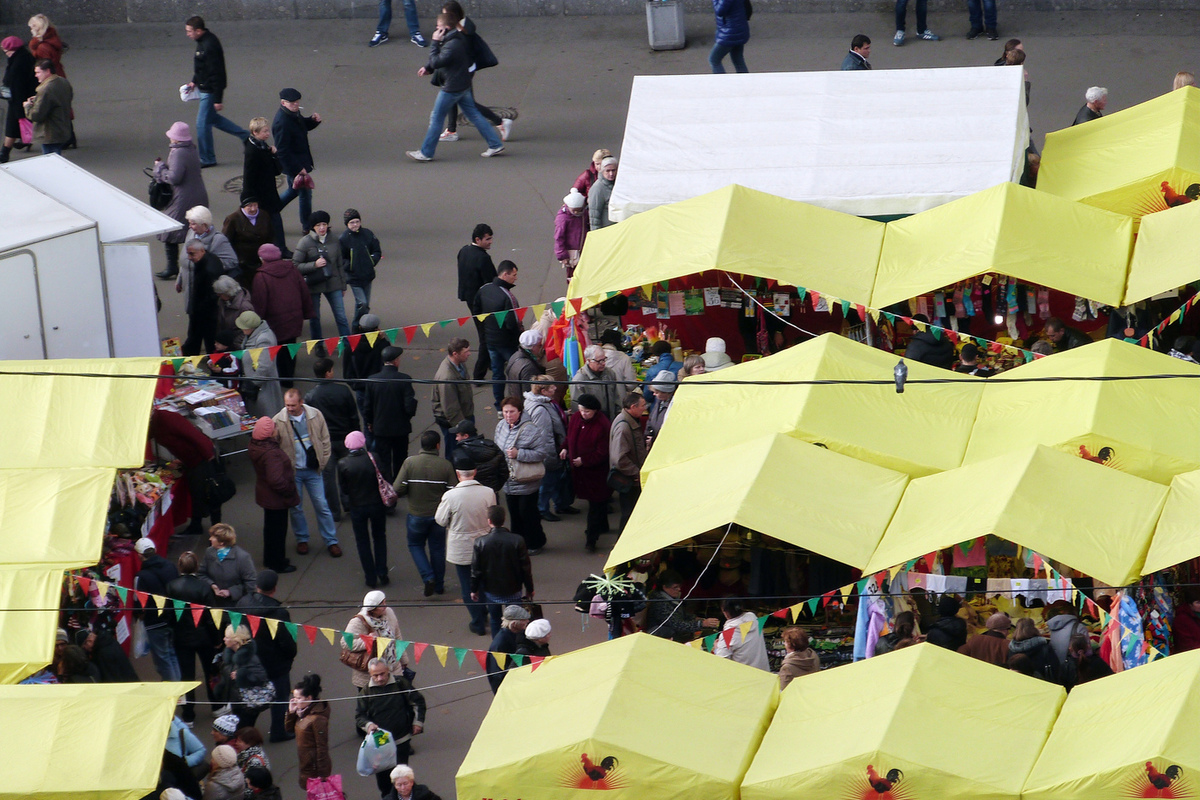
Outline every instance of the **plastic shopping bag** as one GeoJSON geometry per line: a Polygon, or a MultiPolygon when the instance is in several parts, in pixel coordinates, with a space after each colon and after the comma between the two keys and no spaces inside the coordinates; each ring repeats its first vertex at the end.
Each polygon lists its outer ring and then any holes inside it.
{"type": "Polygon", "coordinates": [[[307,778],[306,800],[345,800],[342,784],[342,777],[338,775],[333,775],[327,778],[307,778]]]}
{"type": "Polygon", "coordinates": [[[135,624],[131,656],[135,658],[140,658],[150,654],[151,648],[147,631],[142,620],[138,620],[135,624]]]}
{"type": "Polygon", "coordinates": [[[188,102],[200,100],[200,92],[198,88],[194,86],[189,87],[189,85],[185,83],[179,87],[180,98],[182,102],[188,102]]]}
{"type": "Polygon", "coordinates": [[[375,731],[366,735],[359,749],[356,768],[359,775],[364,777],[393,768],[397,763],[397,754],[395,740],[390,732],[378,727],[375,731]]]}

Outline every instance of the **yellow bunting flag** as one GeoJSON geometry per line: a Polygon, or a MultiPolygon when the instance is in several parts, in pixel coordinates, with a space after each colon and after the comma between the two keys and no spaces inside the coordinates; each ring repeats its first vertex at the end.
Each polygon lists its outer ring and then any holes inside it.
{"type": "Polygon", "coordinates": [[[843,604],[845,604],[850,598],[855,584],[849,584],[838,590],[841,595],[843,604]]]}
{"type": "Polygon", "coordinates": [[[104,597],[107,593],[110,587],[109,583],[103,581],[95,580],[94,584],[100,597],[104,597]]]}
{"type": "Polygon", "coordinates": [[[648,284],[641,287],[644,296],[648,299],[652,298],[654,294],[655,286],[654,284],[648,284]]]}
{"type": "Polygon", "coordinates": [[[421,327],[424,334],[429,338],[431,330],[437,323],[435,321],[430,323],[422,323],[420,327],[421,327]]]}
{"type": "Polygon", "coordinates": [[[535,318],[535,322],[541,318],[547,308],[547,304],[538,304],[531,307],[535,318]]]}
{"type": "Polygon", "coordinates": [[[264,617],[264,620],[271,634],[273,639],[277,633],[277,628],[279,623],[278,620],[268,617],[264,617]]]}
{"type": "Polygon", "coordinates": [[[188,357],[188,361],[194,366],[198,367],[202,361],[207,357],[203,355],[196,355],[194,356],[188,357]]]}
{"type": "Polygon", "coordinates": [[[697,638],[688,643],[690,647],[691,646],[697,649],[703,650],[703,638],[697,638]]]}
{"type": "Polygon", "coordinates": [[[436,656],[443,667],[446,665],[446,661],[449,648],[443,645],[432,645],[436,656]]]}
{"type": "Polygon", "coordinates": [[[497,662],[498,667],[503,670],[505,669],[508,658],[507,654],[500,652],[495,652],[493,654],[497,662]]]}
{"type": "Polygon", "coordinates": [[[488,312],[483,314],[478,314],[474,316],[478,321],[483,322],[491,315],[488,312]]]}
{"type": "Polygon", "coordinates": [[[259,361],[264,351],[264,348],[257,348],[246,351],[250,356],[252,365],[254,369],[258,369],[259,361]]]}
{"type": "Polygon", "coordinates": [[[381,654],[395,641],[394,639],[385,637],[376,637],[376,653],[381,654]]]}
{"type": "Polygon", "coordinates": [[[370,331],[365,334],[368,342],[370,346],[374,346],[377,339],[380,334],[379,331],[370,331]]]}
{"type": "Polygon", "coordinates": [[[793,620],[798,620],[802,611],[806,604],[802,602],[795,605],[790,608],[793,620]]]}
{"type": "Polygon", "coordinates": [[[219,629],[221,629],[221,616],[222,612],[220,609],[209,607],[208,612],[215,626],[219,629]]]}
{"type": "Polygon", "coordinates": [[[751,627],[757,627],[757,621],[753,621],[747,622],[739,626],[739,631],[742,637],[743,641],[748,637],[751,627]]]}
{"type": "Polygon", "coordinates": [[[868,308],[868,312],[872,320],[876,323],[878,323],[880,315],[880,311],[876,309],[872,308],[868,308]]]}
{"type": "Polygon", "coordinates": [[[314,340],[309,340],[304,343],[306,347],[307,352],[311,354],[314,349],[322,340],[316,339],[312,339],[314,340]]]}
{"type": "Polygon", "coordinates": [[[333,646],[336,642],[336,636],[337,632],[335,630],[326,628],[320,628],[321,632],[329,642],[333,646]]]}

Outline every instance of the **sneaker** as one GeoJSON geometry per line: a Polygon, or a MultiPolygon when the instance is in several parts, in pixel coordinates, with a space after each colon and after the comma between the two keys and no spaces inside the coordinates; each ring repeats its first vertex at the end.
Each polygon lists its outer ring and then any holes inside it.
{"type": "Polygon", "coordinates": [[[929,29],[925,29],[920,35],[920,38],[927,41],[940,41],[941,37],[933,32],[929,29]]]}
{"type": "Polygon", "coordinates": [[[506,142],[509,139],[513,125],[513,119],[502,119],[499,128],[501,140],[506,142]]]}
{"type": "Polygon", "coordinates": [[[232,711],[232,704],[227,704],[222,706],[218,707],[213,710],[213,714],[214,718],[230,714],[232,711]]]}
{"type": "Polygon", "coordinates": [[[905,31],[901,30],[897,30],[893,38],[893,42],[894,46],[902,46],[905,40],[905,31]]]}
{"type": "Polygon", "coordinates": [[[388,42],[390,38],[387,33],[376,32],[368,44],[369,47],[374,47],[388,42]]]}
{"type": "Polygon", "coordinates": [[[460,138],[457,132],[446,130],[439,136],[439,142],[457,142],[460,138]]]}
{"type": "Polygon", "coordinates": [[[493,147],[489,148],[482,153],[481,156],[486,158],[494,156],[504,152],[505,148],[502,146],[498,147],[493,147]]]}
{"type": "Polygon", "coordinates": [[[434,160],[430,157],[425,155],[419,150],[412,151],[406,151],[406,154],[409,158],[419,162],[428,162],[434,160]]]}
{"type": "Polygon", "coordinates": [[[999,37],[997,31],[993,29],[990,29],[986,31],[987,38],[992,41],[997,41],[999,37]]]}
{"type": "Polygon", "coordinates": [[[410,38],[411,43],[423,48],[427,47],[428,43],[424,36],[420,32],[416,32],[410,38]]]}
{"type": "Polygon", "coordinates": [[[983,31],[982,29],[975,27],[971,27],[966,36],[967,40],[973,40],[977,38],[983,31]]]}

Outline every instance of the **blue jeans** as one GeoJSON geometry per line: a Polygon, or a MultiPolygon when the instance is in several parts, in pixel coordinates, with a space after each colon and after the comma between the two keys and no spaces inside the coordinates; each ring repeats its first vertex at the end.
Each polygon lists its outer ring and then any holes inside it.
{"type": "Polygon", "coordinates": [[[370,303],[371,293],[371,284],[363,285],[350,285],[350,289],[353,295],[355,303],[353,318],[352,322],[356,325],[361,317],[366,313],[370,303]]]}
{"type": "Polygon", "coordinates": [[[447,92],[443,90],[438,93],[430,119],[429,127],[420,150],[423,155],[432,158],[435,152],[445,119],[450,107],[457,104],[486,141],[489,148],[498,148],[504,146],[495,128],[489,124],[476,107],[471,89],[458,92],[447,92]]]}
{"type": "Polygon", "coordinates": [[[565,464],[557,468],[547,468],[539,490],[538,501],[538,511],[545,514],[551,510],[551,501],[560,512],[564,508],[571,505],[574,500],[573,488],[570,474],[565,464]]]}
{"type": "Polygon", "coordinates": [[[729,55],[732,64],[738,73],[749,73],[743,54],[744,44],[726,45],[716,43],[710,52],[709,61],[713,74],[722,74],[726,72],[722,62],[726,55],[729,55]]]}
{"type": "Polygon", "coordinates": [[[284,192],[280,194],[280,210],[284,208],[294,199],[299,198],[298,208],[301,230],[305,232],[309,230],[308,220],[312,212],[312,189],[307,188],[299,190],[293,189],[293,182],[299,173],[287,173],[287,185],[284,192]]]}
{"type": "MultiPolygon", "coordinates": [[[[339,336],[350,336],[350,330],[346,316],[342,291],[330,291],[323,293],[332,310],[339,336]]],[[[320,310],[321,306],[320,301],[322,293],[311,293],[314,316],[309,320],[312,339],[323,339],[320,310]]]]}
{"type": "Polygon", "coordinates": [[[411,555],[421,577],[425,583],[432,583],[438,592],[444,591],[446,540],[446,530],[435,522],[434,517],[424,517],[408,514],[406,523],[407,533],[407,544],[411,555]]]}
{"type": "Polygon", "coordinates": [[[972,29],[996,30],[997,26],[997,9],[995,0],[967,0],[970,23],[972,29]]]}
{"type": "Polygon", "coordinates": [[[41,144],[41,150],[42,154],[62,154],[64,148],[64,144],[41,144]]]}
{"type": "Polygon", "coordinates": [[[306,488],[316,513],[319,529],[327,547],[338,543],[337,535],[331,511],[325,497],[324,483],[322,473],[315,469],[297,468],[295,477],[297,493],[301,498],[301,503],[290,509],[290,518],[297,543],[306,543],[309,538],[308,526],[303,507],[303,493],[306,488]]]}
{"type": "MultiPolygon", "coordinates": [[[[927,0],[916,0],[916,6],[915,10],[918,35],[927,29],[927,0]]],[[[908,0],[896,0],[895,11],[896,30],[901,31],[906,30],[906,15],[908,0]]]]}
{"type": "Polygon", "coordinates": [[[213,108],[214,102],[211,94],[202,92],[200,94],[196,125],[196,140],[199,158],[202,164],[215,164],[216,160],[212,131],[213,127],[235,136],[243,141],[250,136],[249,132],[223,116],[213,108]]]}
{"type": "MultiPolygon", "coordinates": [[[[415,4],[415,0],[404,0],[403,7],[406,23],[410,37],[419,32],[419,22],[415,4]]],[[[392,0],[379,0],[379,20],[377,26],[377,32],[387,34],[392,20],[392,0]]]]}
{"type": "Polygon", "coordinates": [[[153,662],[157,671],[164,681],[181,681],[181,672],[179,662],[174,646],[172,628],[168,625],[159,625],[146,630],[153,662]]]}
{"type": "Polygon", "coordinates": [[[510,596],[500,596],[485,592],[481,594],[487,605],[488,613],[490,618],[491,632],[493,636],[501,630],[502,614],[503,608],[508,605],[515,604],[520,604],[524,598],[520,593],[510,596]]]}
{"type": "Polygon", "coordinates": [[[488,350],[491,360],[493,383],[493,390],[496,406],[498,411],[504,396],[506,381],[504,375],[504,369],[507,362],[515,352],[515,350],[506,348],[494,349],[489,347],[488,350]]]}
{"type": "Polygon", "coordinates": [[[484,603],[473,601],[470,596],[471,592],[470,565],[454,564],[460,586],[463,602],[469,613],[472,626],[481,629],[485,629],[486,617],[486,607],[484,603]]]}

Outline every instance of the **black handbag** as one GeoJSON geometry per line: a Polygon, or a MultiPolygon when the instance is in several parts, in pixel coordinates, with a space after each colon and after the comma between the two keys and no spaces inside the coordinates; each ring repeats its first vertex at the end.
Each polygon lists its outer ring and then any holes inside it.
{"type": "Polygon", "coordinates": [[[230,501],[236,494],[237,488],[235,482],[226,474],[222,463],[218,457],[209,462],[208,472],[204,478],[203,485],[206,503],[209,507],[220,506],[230,501]]]}
{"type": "Polygon", "coordinates": [[[476,71],[497,66],[499,61],[483,38],[476,33],[472,38],[472,50],[476,71]]]}
{"type": "Polygon", "coordinates": [[[173,198],[174,189],[172,185],[168,183],[159,181],[153,177],[153,171],[149,168],[144,168],[143,172],[150,180],[148,188],[148,201],[152,208],[156,210],[162,210],[168,206],[173,198]]]}

